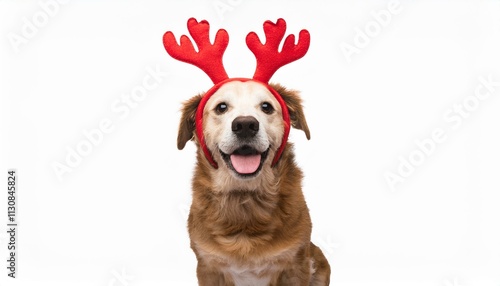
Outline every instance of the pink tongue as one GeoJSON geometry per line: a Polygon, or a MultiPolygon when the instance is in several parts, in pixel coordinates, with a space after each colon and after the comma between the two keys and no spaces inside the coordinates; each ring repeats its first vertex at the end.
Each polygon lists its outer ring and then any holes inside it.
{"type": "Polygon", "coordinates": [[[262,155],[245,155],[247,156],[231,154],[233,155],[230,155],[231,162],[234,168],[238,173],[245,174],[250,174],[255,172],[258,168],[260,164],[261,156],[262,155]]]}

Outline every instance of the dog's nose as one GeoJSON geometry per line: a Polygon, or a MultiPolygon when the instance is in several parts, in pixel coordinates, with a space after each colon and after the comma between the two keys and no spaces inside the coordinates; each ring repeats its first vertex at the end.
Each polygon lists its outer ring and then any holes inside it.
{"type": "Polygon", "coordinates": [[[232,131],[240,138],[246,138],[254,136],[258,132],[259,128],[259,122],[252,116],[239,116],[234,119],[232,123],[232,131]]]}

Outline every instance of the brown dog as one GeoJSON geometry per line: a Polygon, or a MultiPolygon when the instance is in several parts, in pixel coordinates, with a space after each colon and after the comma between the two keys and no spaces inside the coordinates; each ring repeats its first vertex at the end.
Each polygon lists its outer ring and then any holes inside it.
{"type": "MultiPolygon", "coordinates": [[[[252,81],[244,82],[234,81],[224,85],[210,97],[203,110],[204,140],[219,168],[214,168],[206,158],[195,130],[196,126],[196,112],[203,95],[198,95],[185,102],[182,111],[177,144],[179,149],[183,149],[187,141],[194,139],[197,146],[197,163],[192,184],[193,196],[188,222],[191,246],[198,260],[197,275],[200,285],[329,285],[330,267],[321,250],[310,241],[312,224],[301,187],[302,173],[295,163],[292,144],[288,142],[277,164],[272,166],[272,160],[282,142],[284,129],[281,106],[267,88],[252,81]]],[[[304,131],[308,140],[310,136],[298,93],[275,84],[270,85],[283,99],[289,111],[291,126],[304,131]]]]}

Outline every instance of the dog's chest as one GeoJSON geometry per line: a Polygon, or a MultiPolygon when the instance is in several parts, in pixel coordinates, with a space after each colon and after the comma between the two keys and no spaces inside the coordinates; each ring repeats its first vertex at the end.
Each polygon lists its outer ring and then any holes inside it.
{"type": "Polygon", "coordinates": [[[231,266],[226,268],[226,273],[231,276],[235,285],[247,286],[262,285],[269,285],[274,274],[278,271],[277,267],[270,264],[267,264],[256,267],[245,267],[231,266]]]}
{"type": "Polygon", "coordinates": [[[196,248],[200,259],[204,260],[206,264],[210,265],[227,276],[232,278],[234,285],[243,286],[268,285],[272,284],[295,256],[297,252],[297,248],[293,247],[282,249],[274,249],[269,251],[265,257],[258,257],[249,258],[244,262],[229,255],[221,253],[215,253],[198,245],[196,248]]]}

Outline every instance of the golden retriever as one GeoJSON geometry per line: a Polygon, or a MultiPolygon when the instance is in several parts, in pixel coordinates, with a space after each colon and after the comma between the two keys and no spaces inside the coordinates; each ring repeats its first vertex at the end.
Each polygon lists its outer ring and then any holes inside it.
{"type": "MultiPolygon", "coordinates": [[[[197,277],[200,285],[287,285],[330,285],[330,267],[321,250],[310,241],[312,224],[301,186],[303,175],[294,160],[293,145],[288,142],[276,166],[271,163],[283,140],[284,126],[281,107],[267,87],[254,81],[231,81],[221,86],[207,101],[203,111],[204,141],[218,165],[215,169],[205,157],[195,130],[195,115],[203,94],[195,96],[183,104],[177,143],[179,149],[183,149],[188,140],[194,140],[197,146],[197,162],[192,183],[192,193],[193,197],[188,220],[188,227],[192,248],[198,260],[197,277]]],[[[270,84],[286,102],[292,127],[303,130],[309,140],[310,136],[299,93],[277,84],[270,84]]]]}

